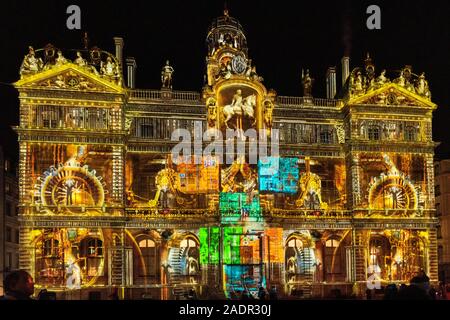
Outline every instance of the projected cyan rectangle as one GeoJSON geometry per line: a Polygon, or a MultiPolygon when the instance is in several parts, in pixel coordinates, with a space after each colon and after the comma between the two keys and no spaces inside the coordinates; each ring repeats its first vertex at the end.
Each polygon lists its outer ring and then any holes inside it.
{"type": "Polygon", "coordinates": [[[285,193],[294,194],[298,191],[299,170],[297,158],[288,158],[268,157],[263,160],[259,160],[258,167],[260,191],[265,192],[285,193]]]}

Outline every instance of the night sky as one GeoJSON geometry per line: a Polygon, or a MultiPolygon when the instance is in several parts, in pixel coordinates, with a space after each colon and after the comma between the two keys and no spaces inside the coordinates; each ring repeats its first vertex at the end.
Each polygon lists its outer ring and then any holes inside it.
{"type": "MultiPolygon", "coordinates": [[[[310,68],[312,77],[316,79],[313,94],[317,97],[325,97],[325,73],[328,66],[337,66],[338,89],[340,85],[340,59],[346,51],[350,56],[351,68],[362,65],[366,52],[370,52],[375,62],[377,74],[383,69],[398,70],[405,65],[412,65],[415,74],[425,71],[431,89],[433,102],[439,104],[433,120],[434,141],[441,142],[435,153],[438,158],[450,158],[449,110],[450,34],[450,2],[446,0],[338,1],[302,1],[282,0],[272,1],[231,0],[227,1],[230,14],[241,22],[246,33],[250,56],[260,75],[264,77],[265,87],[275,89],[279,95],[301,95],[300,82],[301,68],[310,68]],[[367,30],[366,25],[366,8],[372,4],[380,5],[382,14],[382,30],[367,30]]],[[[15,89],[7,84],[18,80],[20,64],[30,44],[37,50],[50,42],[57,47],[67,49],[82,48],[82,33],[88,32],[91,46],[97,45],[104,50],[114,52],[113,36],[122,36],[125,42],[124,56],[134,56],[137,61],[137,88],[160,89],[160,70],[167,58],[175,68],[174,89],[200,91],[203,83],[206,56],[205,37],[212,19],[223,14],[224,1],[169,1],[74,1],[55,0],[51,1],[3,1],[0,7],[0,99],[2,111],[0,121],[0,141],[9,155],[17,157],[17,137],[9,127],[18,124],[19,103],[15,89]],[[82,11],[82,30],[67,30],[66,25],[66,8],[72,4],[78,4],[82,11]]]]}

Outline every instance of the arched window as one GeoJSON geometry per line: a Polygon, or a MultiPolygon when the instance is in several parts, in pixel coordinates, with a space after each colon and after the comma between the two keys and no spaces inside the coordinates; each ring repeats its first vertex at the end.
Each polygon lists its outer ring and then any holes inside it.
{"type": "Polygon", "coordinates": [[[289,240],[287,246],[290,248],[302,249],[303,247],[303,243],[300,239],[296,238],[291,238],[293,239],[289,240]]]}
{"type": "Polygon", "coordinates": [[[197,247],[197,243],[194,240],[190,239],[185,239],[183,240],[182,240],[180,244],[180,248],[190,248],[197,247]]]}
{"type": "Polygon", "coordinates": [[[138,243],[142,256],[141,264],[145,264],[139,268],[139,276],[157,276],[157,264],[156,247],[156,243],[152,239],[148,238],[142,238],[138,243]]]}
{"type": "Polygon", "coordinates": [[[199,274],[200,269],[199,260],[199,249],[197,243],[194,239],[188,237],[184,239],[180,242],[181,262],[184,267],[183,274],[191,277],[186,279],[188,281],[197,283],[198,279],[196,278],[199,274]]]}
{"type": "Polygon", "coordinates": [[[342,258],[341,251],[339,246],[340,244],[340,240],[333,238],[331,238],[325,241],[325,258],[324,262],[326,270],[327,275],[338,274],[342,272],[342,258]]]}

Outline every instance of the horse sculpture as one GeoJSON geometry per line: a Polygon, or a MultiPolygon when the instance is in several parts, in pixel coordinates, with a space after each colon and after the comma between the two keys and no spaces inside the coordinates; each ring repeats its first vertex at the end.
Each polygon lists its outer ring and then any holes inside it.
{"type": "Polygon", "coordinates": [[[256,105],[256,96],[257,95],[253,94],[243,99],[242,98],[242,103],[233,105],[231,104],[224,106],[223,111],[225,118],[224,122],[227,128],[230,128],[228,123],[235,115],[240,116],[245,116],[253,120],[252,125],[255,123],[254,109],[256,105]]]}

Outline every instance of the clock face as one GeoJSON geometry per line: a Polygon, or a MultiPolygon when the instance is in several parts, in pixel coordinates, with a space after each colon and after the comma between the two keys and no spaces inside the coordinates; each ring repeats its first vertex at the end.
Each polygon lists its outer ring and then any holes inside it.
{"type": "Polygon", "coordinates": [[[240,74],[244,73],[247,68],[247,62],[245,58],[239,55],[236,56],[232,58],[232,68],[235,73],[240,74]]]}

